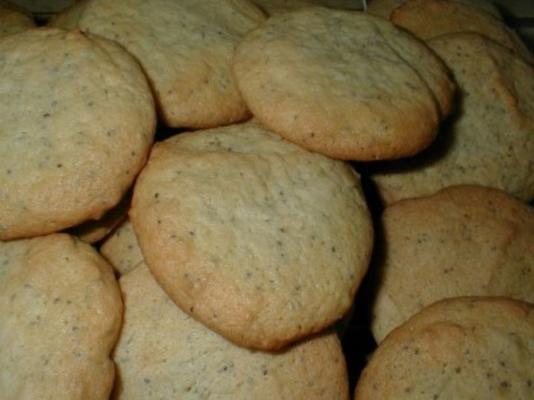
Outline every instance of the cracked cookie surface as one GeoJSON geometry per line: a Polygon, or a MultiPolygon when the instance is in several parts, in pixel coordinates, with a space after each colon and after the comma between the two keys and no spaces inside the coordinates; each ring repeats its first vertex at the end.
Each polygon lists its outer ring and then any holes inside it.
{"type": "Polygon", "coordinates": [[[428,145],[435,137],[440,120],[450,112],[454,87],[443,64],[423,43],[383,19],[358,12],[342,11],[316,7],[275,16],[245,37],[236,52],[233,71],[242,94],[253,115],[265,125],[285,138],[306,148],[335,158],[358,160],[396,159],[416,154],[428,145]]]}
{"type": "Polygon", "coordinates": [[[39,28],[6,37],[0,43],[0,102],[2,106],[0,110],[0,240],[37,236],[55,232],[101,216],[119,202],[143,165],[153,140],[155,121],[154,101],[143,73],[133,58],[115,43],[93,36],[51,28],[39,28]]]}
{"type": "Polygon", "coordinates": [[[146,262],[158,281],[174,301],[186,312],[237,344],[264,349],[274,349],[321,330],[341,317],[350,307],[355,291],[367,269],[373,241],[372,225],[357,174],[346,164],[305,150],[284,140],[254,122],[178,135],[156,145],[147,164],[136,183],[130,217],[146,262]]]}
{"type": "Polygon", "coordinates": [[[115,367],[111,359],[111,351],[118,337],[122,318],[122,301],[119,289],[110,266],[98,253],[87,244],[66,234],[54,234],[37,238],[0,242],[0,341],[2,345],[0,352],[0,391],[3,399],[84,400],[108,400],[114,381],[115,367]]]}

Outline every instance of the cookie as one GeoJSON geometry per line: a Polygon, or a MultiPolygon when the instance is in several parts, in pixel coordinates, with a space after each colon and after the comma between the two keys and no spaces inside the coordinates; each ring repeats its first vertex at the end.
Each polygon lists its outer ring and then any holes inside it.
{"type": "Polygon", "coordinates": [[[122,318],[122,302],[120,292],[110,267],[98,253],[87,244],[65,234],[54,234],[43,237],[0,243],[0,391],[2,399],[38,399],[71,400],[108,399],[113,385],[115,368],[111,358],[111,351],[118,337],[122,318]]]}
{"type": "MultiPolygon", "coordinates": [[[[382,17],[382,18],[389,19],[392,12],[394,10],[405,2],[407,0],[371,0],[366,10],[371,14],[382,17]]],[[[455,3],[461,3],[476,8],[480,11],[483,11],[490,14],[495,18],[502,19],[502,15],[499,11],[498,7],[489,1],[485,0],[454,0],[455,3]]]]}
{"type": "Polygon", "coordinates": [[[69,228],[69,233],[88,243],[93,244],[100,241],[110,234],[118,225],[127,218],[127,212],[130,204],[131,194],[126,194],[118,204],[108,211],[98,220],[88,221],[70,229],[69,228]]]}
{"type": "Polygon", "coordinates": [[[363,372],[357,384],[355,398],[359,400],[376,399],[388,400],[421,399],[482,399],[531,400],[534,392],[534,304],[503,298],[479,297],[465,297],[444,300],[426,308],[395,330],[381,343],[363,372]]]}
{"type": "Polygon", "coordinates": [[[51,28],[39,28],[6,37],[0,42],[0,102],[0,111],[0,240],[42,235],[74,226],[91,219],[97,219],[119,202],[144,163],[153,139],[155,124],[155,115],[153,99],[144,75],[135,60],[119,46],[104,39],[51,28]]]}
{"type": "Polygon", "coordinates": [[[457,186],[444,189],[431,196],[397,202],[386,209],[381,217],[384,235],[384,254],[379,273],[380,277],[373,306],[372,332],[379,343],[389,332],[425,306],[443,298],[462,296],[508,296],[534,303],[534,215],[533,208],[498,190],[474,186],[457,186]]]}
{"type": "Polygon", "coordinates": [[[75,7],[52,23],[56,26],[75,27],[117,41],[138,59],[150,80],[159,108],[160,116],[167,125],[174,127],[213,127],[246,119],[249,114],[231,76],[230,63],[235,48],[245,33],[263,21],[265,17],[261,11],[247,0],[172,1],[164,0],[116,0],[112,2],[104,0],[90,0],[75,7]]]}
{"type": "Polygon", "coordinates": [[[259,28],[248,35],[238,47],[234,62],[234,73],[240,90],[254,116],[265,125],[285,138],[307,149],[340,159],[364,160],[391,159],[413,155],[427,146],[435,137],[440,120],[451,108],[453,85],[443,64],[426,46],[383,19],[358,12],[342,11],[316,7],[274,16],[259,28]]]}
{"type": "Polygon", "coordinates": [[[420,156],[402,163],[386,165],[373,171],[375,182],[384,201],[389,204],[401,199],[429,195],[444,187],[461,184],[475,184],[501,189],[525,201],[534,198],[534,135],[534,67],[504,47],[480,35],[467,33],[445,35],[431,40],[429,44],[445,61],[453,73],[459,88],[458,106],[456,112],[440,133],[435,143],[420,156]]]}
{"type": "Polygon", "coordinates": [[[120,279],[120,284],[125,300],[125,322],[114,355],[119,377],[114,393],[116,399],[211,398],[234,400],[243,399],[348,399],[348,386],[345,362],[340,344],[335,334],[326,333],[307,340],[279,353],[268,353],[250,350],[236,346],[210,330],[179,309],[158,285],[144,263],[120,279]]]}
{"type": "Polygon", "coordinates": [[[392,12],[390,19],[396,24],[411,32],[422,39],[427,40],[445,34],[461,32],[472,32],[481,34],[516,52],[530,62],[534,62],[534,57],[516,33],[509,28],[500,20],[469,5],[447,0],[407,0],[392,12]]]}
{"type": "Polygon", "coordinates": [[[31,15],[7,2],[0,1],[0,38],[6,36],[24,31],[31,28],[35,27],[35,24],[31,15]]]}
{"type": "Polygon", "coordinates": [[[320,331],[340,318],[350,308],[354,294],[367,268],[373,241],[372,225],[357,175],[348,165],[305,150],[282,139],[254,122],[178,135],[155,145],[148,163],[137,182],[129,215],[145,259],[157,280],[169,295],[184,311],[238,345],[261,349],[276,349],[305,336],[320,331]]]}
{"type": "Polygon", "coordinates": [[[99,250],[101,254],[105,257],[119,274],[122,275],[134,269],[136,265],[143,261],[143,256],[136,237],[131,223],[129,219],[125,219],[102,244],[99,250]]]}

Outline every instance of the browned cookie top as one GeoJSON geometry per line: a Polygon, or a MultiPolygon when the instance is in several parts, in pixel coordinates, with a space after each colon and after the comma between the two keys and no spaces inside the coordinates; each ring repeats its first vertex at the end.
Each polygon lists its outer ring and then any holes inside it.
{"type": "Polygon", "coordinates": [[[443,64],[426,46],[385,20],[362,13],[315,7],[275,16],[247,36],[237,49],[234,65],[234,73],[241,91],[253,114],[264,124],[287,139],[309,149],[336,158],[362,160],[389,159],[412,155],[423,149],[434,139],[440,119],[449,113],[452,101],[453,85],[443,64]]]}
{"type": "Polygon", "coordinates": [[[213,127],[245,119],[249,114],[230,74],[230,62],[236,46],[246,32],[255,27],[265,19],[262,12],[248,0],[112,0],[89,0],[77,4],[55,20],[52,24],[62,27],[75,28],[94,33],[118,42],[136,57],[144,69],[152,85],[159,108],[160,116],[166,124],[175,127],[213,127]]]}
{"type": "Polygon", "coordinates": [[[125,322],[114,355],[121,378],[115,388],[116,399],[140,400],[216,398],[222,400],[333,400],[349,400],[346,366],[339,341],[334,332],[327,332],[275,353],[249,350],[235,345],[195,320],[178,308],[159,286],[151,275],[146,265],[142,262],[136,269],[121,277],[120,284],[125,300],[125,322]]]}
{"type": "Polygon", "coordinates": [[[474,295],[508,296],[534,303],[534,211],[526,204],[499,190],[475,186],[456,186],[444,189],[431,196],[400,201],[386,208],[382,218],[384,237],[384,258],[379,271],[380,276],[373,311],[372,330],[377,341],[381,341],[390,331],[426,305],[447,297],[474,295]]]}
{"type": "Polygon", "coordinates": [[[534,390],[534,305],[507,298],[475,297],[463,297],[444,300],[424,309],[394,331],[381,343],[363,372],[357,385],[355,400],[403,400],[482,399],[531,400],[534,390]]]}
{"type": "Polygon", "coordinates": [[[55,234],[42,237],[0,243],[0,398],[6,399],[87,400],[108,400],[114,381],[115,368],[110,356],[111,351],[119,334],[122,316],[122,304],[120,292],[110,267],[98,253],[87,244],[65,234],[55,234]]]}
{"type": "Polygon", "coordinates": [[[286,141],[254,122],[221,128],[178,135],[155,146],[148,163],[137,181],[130,216],[146,261],[158,281],[174,301],[186,312],[229,339],[240,345],[265,349],[277,348],[322,329],[341,317],[350,307],[355,291],[367,269],[373,240],[372,226],[357,176],[347,164],[305,150],[286,141]]]}
{"type": "Polygon", "coordinates": [[[90,219],[97,219],[119,201],[145,162],[153,138],[155,123],[154,103],[146,80],[139,66],[131,56],[115,43],[93,36],[50,28],[39,28],[6,37],[0,41],[0,121],[0,240],[27,237],[50,233],[76,225],[90,219]]]}
{"type": "Polygon", "coordinates": [[[485,37],[474,33],[457,33],[442,36],[429,40],[429,44],[451,69],[459,88],[458,103],[455,111],[427,152],[411,160],[386,168],[376,175],[377,186],[386,202],[391,203],[401,199],[429,195],[444,187],[461,184],[476,184],[501,189],[527,202],[534,197],[534,83],[534,66],[508,49],[485,37]]]}

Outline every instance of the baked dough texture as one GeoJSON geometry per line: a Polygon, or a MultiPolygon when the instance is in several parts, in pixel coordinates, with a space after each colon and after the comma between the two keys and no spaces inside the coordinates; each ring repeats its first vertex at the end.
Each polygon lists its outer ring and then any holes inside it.
{"type": "Polygon", "coordinates": [[[131,193],[127,193],[116,206],[109,210],[98,220],[91,220],[83,223],[68,230],[69,233],[90,244],[95,244],[105,238],[127,218],[127,214],[131,198],[131,193]]]}
{"type": "Polygon", "coordinates": [[[443,58],[452,71],[459,88],[458,106],[455,113],[445,125],[434,144],[424,153],[403,163],[388,166],[376,172],[374,179],[384,201],[389,204],[401,199],[429,195],[444,187],[461,184],[474,184],[501,189],[525,201],[530,201],[534,196],[534,67],[504,47],[480,35],[472,33],[443,35],[427,42],[443,58]]]}
{"type": "Polygon", "coordinates": [[[114,267],[115,271],[122,275],[134,269],[139,263],[143,261],[143,256],[133,229],[133,227],[129,219],[126,219],[118,226],[110,236],[105,239],[100,248],[100,252],[110,263],[114,267]]]}
{"type": "Polygon", "coordinates": [[[196,321],[177,307],[154,280],[145,264],[141,263],[137,268],[120,278],[120,284],[125,300],[125,322],[114,355],[119,377],[113,399],[143,400],[158,399],[190,399],[211,398],[221,400],[269,400],[273,399],[284,400],[348,400],[348,386],[345,362],[339,341],[334,333],[326,333],[306,340],[281,352],[271,353],[250,350],[234,345],[196,321]]]}
{"type": "Polygon", "coordinates": [[[87,244],[65,234],[54,234],[42,237],[0,243],[0,391],[2,400],[29,399],[56,400],[108,400],[113,384],[115,368],[111,358],[111,351],[118,337],[122,318],[122,302],[119,288],[110,267],[100,255],[87,244]]]}
{"type": "Polygon", "coordinates": [[[56,26],[79,29],[106,37],[119,43],[136,57],[144,69],[151,83],[159,108],[160,117],[168,126],[203,128],[227,124],[245,119],[250,115],[239,93],[230,72],[230,64],[235,48],[246,32],[254,28],[265,19],[264,13],[247,0],[112,0],[89,0],[76,5],[51,23],[56,26]]]}
{"type": "Polygon", "coordinates": [[[217,129],[181,134],[155,145],[148,163],[137,182],[129,215],[145,259],[157,280],[169,295],[183,310],[236,344],[259,349],[275,349],[321,330],[340,318],[350,308],[355,292],[367,269],[373,241],[372,225],[357,175],[348,165],[305,150],[288,142],[254,122],[217,129]]]}
{"type": "Polygon", "coordinates": [[[454,88],[446,68],[438,57],[421,42],[384,19],[363,13],[312,7],[271,17],[268,21],[245,37],[237,50],[234,62],[234,73],[239,87],[247,104],[255,117],[265,125],[285,138],[306,148],[334,158],[357,160],[395,159],[414,155],[429,145],[435,137],[440,120],[450,112],[454,88]]]}
{"type": "Polygon", "coordinates": [[[101,216],[118,203],[144,164],[153,140],[155,125],[155,113],[153,99],[146,80],[139,66],[131,56],[115,43],[92,36],[50,28],[39,28],[6,37],[0,43],[0,121],[0,240],[37,236],[58,231],[101,216]]]}
{"type": "Polygon", "coordinates": [[[530,62],[534,62],[534,57],[516,33],[506,25],[503,21],[473,7],[450,0],[408,0],[393,11],[390,18],[392,22],[406,29],[422,39],[426,40],[446,34],[464,32],[478,33],[493,40],[515,52],[530,62]]]}
{"type": "Polygon", "coordinates": [[[507,296],[534,303],[534,210],[526,204],[499,190],[474,186],[456,186],[444,189],[432,196],[400,201],[386,208],[382,216],[383,234],[383,262],[378,265],[380,278],[377,286],[371,326],[375,339],[379,342],[393,329],[425,306],[443,298],[462,296],[507,296]]]}
{"type": "Polygon", "coordinates": [[[508,298],[482,297],[463,297],[440,301],[424,309],[394,331],[381,343],[363,372],[356,387],[355,400],[377,399],[387,400],[460,399],[532,400],[534,376],[534,305],[508,298]]]}

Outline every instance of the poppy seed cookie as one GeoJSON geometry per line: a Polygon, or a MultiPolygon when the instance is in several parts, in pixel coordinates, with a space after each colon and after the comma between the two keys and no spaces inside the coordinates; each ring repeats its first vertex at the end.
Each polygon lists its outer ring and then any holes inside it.
{"type": "Polygon", "coordinates": [[[534,391],[534,305],[507,298],[477,297],[463,297],[440,301],[424,309],[394,331],[381,343],[363,372],[356,387],[355,399],[362,400],[485,399],[520,400],[530,400],[534,391]]]}
{"type": "Polygon", "coordinates": [[[457,186],[444,189],[432,196],[400,201],[386,208],[382,216],[384,239],[384,257],[380,267],[380,278],[373,307],[372,330],[378,343],[393,329],[425,306],[443,298],[462,296],[507,296],[534,303],[534,211],[526,204],[499,190],[474,186],[457,186]]]}
{"type": "Polygon", "coordinates": [[[125,322],[114,355],[119,377],[114,398],[131,400],[205,398],[236,400],[244,399],[267,400],[275,399],[280,400],[348,400],[348,386],[345,362],[339,341],[334,333],[326,333],[309,339],[278,353],[266,353],[238,347],[196,321],[177,307],[154,280],[145,264],[141,263],[138,267],[121,278],[120,284],[125,300],[125,322]]]}
{"type": "Polygon", "coordinates": [[[410,156],[424,149],[435,137],[440,119],[450,112],[454,87],[442,62],[423,44],[384,19],[362,13],[315,7],[274,16],[247,36],[237,49],[233,70],[240,90],[253,115],[266,126],[285,138],[306,148],[334,158],[360,160],[393,159],[410,156]]]}
{"type": "Polygon", "coordinates": [[[51,28],[39,28],[6,37],[0,42],[0,104],[0,178],[0,240],[42,235],[77,225],[90,219],[97,219],[120,201],[145,161],[153,139],[155,124],[154,104],[146,79],[134,59],[119,46],[107,40],[51,28]]]}
{"type": "Polygon", "coordinates": [[[427,42],[446,63],[452,71],[459,88],[458,105],[456,112],[444,126],[437,139],[425,153],[401,163],[386,166],[374,172],[374,178],[381,196],[387,204],[403,199],[432,194],[444,187],[462,184],[474,184],[501,189],[527,202],[534,197],[534,92],[534,67],[508,49],[480,35],[472,33],[458,33],[438,37],[427,42]]]}
{"type": "Polygon", "coordinates": [[[183,310],[209,327],[239,345],[261,349],[274,349],[321,330],[340,318],[350,308],[355,292],[367,269],[373,241],[372,225],[357,174],[346,164],[305,150],[284,140],[255,123],[250,123],[178,135],[154,146],[148,164],[138,178],[129,215],[145,259],[156,279],[169,295],[183,310]]]}
{"type": "Polygon", "coordinates": [[[78,29],[100,35],[119,43],[136,57],[144,69],[151,83],[159,108],[160,116],[167,125],[174,127],[190,127],[203,128],[227,124],[245,119],[250,115],[231,77],[230,63],[235,48],[245,33],[262,22],[265,17],[259,9],[247,0],[183,0],[179,1],[161,0],[89,0],[76,5],[51,23],[56,26],[78,29]]]}
{"type": "Polygon", "coordinates": [[[2,399],[85,400],[104,400],[109,398],[114,378],[114,366],[110,354],[119,333],[122,315],[122,302],[120,292],[110,267],[98,253],[87,244],[65,234],[55,234],[42,237],[0,243],[0,391],[2,399]]]}

